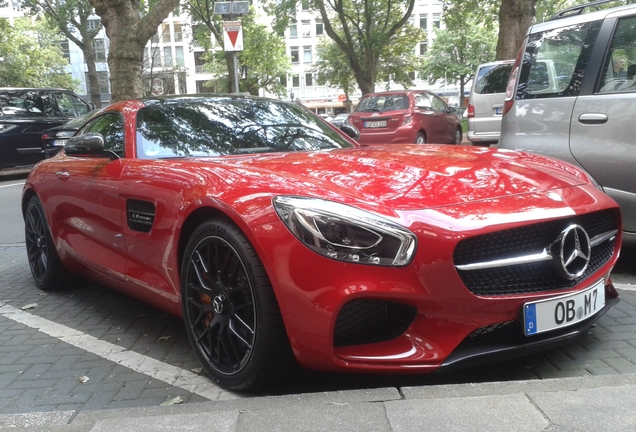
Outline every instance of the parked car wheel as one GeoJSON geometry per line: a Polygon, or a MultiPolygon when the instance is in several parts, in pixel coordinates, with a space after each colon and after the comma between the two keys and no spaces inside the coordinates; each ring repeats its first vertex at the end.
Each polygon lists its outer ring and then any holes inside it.
{"type": "Polygon", "coordinates": [[[183,313],[189,338],[196,353],[208,374],[225,388],[236,390],[256,389],[277,380],[285,369],[291,354],[280,312],[266,272],[254,249],[239,229],[227,221],[211,220],[202,224],[191,237],[185,251],[181,277],[183,313]]]}
{"type": "Polygon", "coordinates": [[[424,133],[423,132],[419,132],[416,137],[415,143],[418,144],[422,144],[426,143],[426,137],[424,133]]]}
{"type": "Polygon", "coordinates": [[[25,241],[29,265],[34,279],[38,287],[44,291],[54,291],[59,289],[63,286],[62,282],[66,275],[66,271],[61,263],[50,233],[46,216],[41,203],[38,197],[34,196],[28,202],[25,215],[25,241]]]}
{"type": "Polygon", "coordinates": [[[457,128],[455,132],[453,144],[459,145],[462,141],[462,132],[461,128],[457,128]]]}

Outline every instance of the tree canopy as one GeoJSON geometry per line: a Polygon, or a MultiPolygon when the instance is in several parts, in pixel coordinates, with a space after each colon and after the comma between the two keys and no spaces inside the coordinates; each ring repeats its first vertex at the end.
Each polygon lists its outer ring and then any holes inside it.
{"type": "MultiPolygon", "coordinates": [[[[465,23],[461,29],[451,28],[436,31],[436,36],[432,48],[427,51],[420,73],[423,78],[430,82],[439,81],[448,84],[459,84],[460,95],[464,95],[464,87],[473,78],[476,68],[480,64],[494,60],[496,39],[493,30],[488,30],[482,26],[465,23]]],[[[460,97],[460,106],[463,106],[463,97],[460,97]]]]}
{"type": "Polygon", "coordinates": [[[5,20],[0,20],[0,82],[0,86],[23,87],[54,87],[75,90],[77,84],[66,70],[68,62],[64,57],[61,49],[56,42],[63,38],[54,31],[45,18],[34,21],[29,17],[15,18],[13,27],[5,20]]]}

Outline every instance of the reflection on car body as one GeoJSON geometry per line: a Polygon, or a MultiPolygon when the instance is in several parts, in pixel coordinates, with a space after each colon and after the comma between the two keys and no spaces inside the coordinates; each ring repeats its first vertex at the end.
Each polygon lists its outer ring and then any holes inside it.
{"type": "Polygon", "coordinates": [[[246,390],[274,384],[295,360],[307,368],[335,371],[425,373],[525,354],[566,343],[582,333],[618,300],[609,275],[619,253],[621,220],[617,204],[595,187],[585,172],[571,165],[544,157],[465,146],[425,145],[362,146],[305,109],[289,103],[240,95],[208,95],[124,101],[103,109],[85,123],[59,154],[38,164],[25,183],[22,205],[25,219],[27,256],[35,282],[43,290],[57,290],[69,271],[78,272],[184,318],[190,343],[208,374],[227,389],[246,390]],[[578,310],[574,317],[562,313],[562,304],[578,310]]]}

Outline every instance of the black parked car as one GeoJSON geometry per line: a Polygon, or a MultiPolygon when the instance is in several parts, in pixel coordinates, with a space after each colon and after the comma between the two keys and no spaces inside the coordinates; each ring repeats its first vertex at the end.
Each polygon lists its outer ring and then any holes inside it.
{"type": "Polygon", "coordinates": [[[42,149],[46,158],[52,157],[62,149],[70,137],[74,135],[85,122],[98,111],[94,110],[75,118],[64,124],[44,131],[41,138],[42,142],[42,149]]]}
{"type": "Polygon", "coordinates": [[[71,91],[47,88],[43,89],[31,88],[0,88],[0,171],[24,168],[31,166],[44,158],[42,150],[42,133],[47,129],[65,124],[74,118],[91,111],[90,105],[71,91]]]}

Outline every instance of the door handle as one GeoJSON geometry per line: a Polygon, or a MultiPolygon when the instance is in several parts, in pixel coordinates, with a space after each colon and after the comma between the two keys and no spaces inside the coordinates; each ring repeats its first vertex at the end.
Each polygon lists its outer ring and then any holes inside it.
{"type": "Polygon", "coordinates": [[[600,113],[582,113],[578,119],[580,123],[593,125],[594,124],[605,124],[608,120],[608,116],[604,114],[600,113]]]}
{"type": "Polygon", "coordinates": [[[57,177],[62,180],[68,180],[70,177],[70,173],[67,171],[59,171],[55,173],[57,177]]]}

